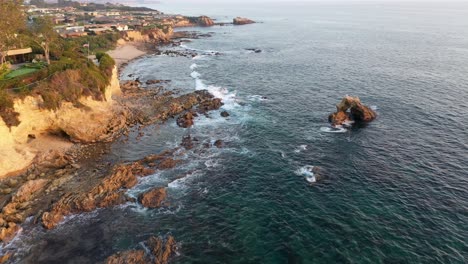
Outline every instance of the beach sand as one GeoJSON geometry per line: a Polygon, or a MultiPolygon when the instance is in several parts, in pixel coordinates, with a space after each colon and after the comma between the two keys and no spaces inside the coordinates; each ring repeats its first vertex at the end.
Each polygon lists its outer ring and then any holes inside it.
{"type": "Polygon", "coordinates": [[[147,53],[138,48],[135,44],[131,43],[126,43],[122,45],[119,45],[117,48],[113,50],[108,52],[108,53],[116,62],[117,67],[119,67],[123,64],[126,63],[131,60],[143,55],[147,53]]]}

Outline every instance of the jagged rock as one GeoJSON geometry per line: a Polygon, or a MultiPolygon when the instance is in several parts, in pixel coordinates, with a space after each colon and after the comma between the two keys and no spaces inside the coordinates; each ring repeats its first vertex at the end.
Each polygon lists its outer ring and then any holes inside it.
{"type": "Polygon", "coordinates": [[[13,254],[12,252],[8,252],[3,255],[0,255],[0,264],[4,264],[5,263],[10,259],[13,254]]]}
{"type": "Polygon", "coordinates": [[[145,207],[150,208],[156,208],[161,207],[162,203],[164,200],[166,196],[166,189],[164,188],[156,188],[151,190],[140,195],[138,199],[141,204],[145,207]]]}
{"type": "Polygon", "coordinates": [[[231,115],[227,112],[227,111],[223,111],[219,114],[223,117],[227,117],[231,115]]]}
{"type": "Polygon", "coordinates": [[[243,25],[255,23],[256,22],[247,18],[237,17],[233,19],[233,24],[236,25],[243,25]]]}
{"type": "Polygon", "coordinates": [[[106,176],[99,184],[87,192],[68,193],[61,197],[61,199],[54,204],[49,212],[45,212],[42,216],[42,222],[45,228],[50,229],[56,226],[65,216],[76,213],[83,212],[87,212],[97,209],[95,208],[107,207],[124,203],[128,200],[124,192],[119,189],[133,187],[137,182],[135,171],[142,171],[142,166],[138,162],[126,165],[117,165],[113,170],[110,175],[106,176]]]}
{"type": "Polygon", "coordinates": [[[358,97],[345,96],[342,100],[336,107],[337,111],[329,116],[329,122],[336,126],[338,125],[342,125],[346,123],[351,121],[362,122],[370,122],[376,118],[376,113],[370,107],[363,105],[358,97]]]}
{"type": "Polygon", "coordinates": [[[200,26],[213,26],[215,24],[213,20],[210,18],[206,16],[199,16],[197,20],[197,24],[200,26]]]}
{"type": "Polygon", "coordinates": [[[190,135],[189,136],[185,136],[182,140],[181,146],[182,146],[186,149],[188,150],[193,148],[194,146],[193,141],[190,135]]]}
{"type": "Polygon", "coordinates": [[[163,238],[151,236],[145,243],[149,250],[148,254],[145,254],[145,250],[130,250],[117,253],[107,258],[106,264],[147,264],[151,263],[158,264],[164,264],[168,263],[169,259],[176,253],[177,246],[174,238],[170,236],[163,240],[163,238]]]}
{"type": "Polygon", "coordinates": [[[193,122],[194,116],[191,112],[188,112],[184,114],[179,116],[177,119],[177,124],[179,127],[188,128],[194,125],[194,120],[193,122]]]}
{"type": "Polygon", "coordinates": [[[164,264],[168,263],[170,257],[176,253],[177,246],[175,240],[172,236],[168,236],[164,241],[162,238],[153,236],[148,239],[147,244],[155,260],[154,263],[159,264],[164,264]]]}
{"type": "Polygon", "coordinates": [[[159,163],[158,168],[159,169],[163,170],[166,169],[174,168],[177,164],[179,162],[171,158],[167,158],[165,159],[159,163]]]}
{"type": "Polygon", "coordinates": [[[220,108],[223,104],[220,98],[214,98],[210,100],[205,100],[201,102],[200,103],[198,107],[198,112],[203,114],[207,112],[212,110],[216,110],[220,108]]]}
{"type": "Polygon", "coordinates": [[[168,83],[172,81],[170,80],[148,80],[144,83],[146,83],[146,85],[158,84],[163,83],[168,83]]]}
{"type": "Polygon", "coordinates": [[[50,150],[50,151],[41,155],[37,157],[37,161],[41,168],[50,169],[57,169],[62,168],[69,164],[70,163],[70,159],[63,152],[56,150],[50,150]]]}
{"type": "Polygon", "coordinates": [[[245,50],[251,51],[256,53],[260,53],[263,51],[261,49],[253,48],[248,48],[245,50]]]}
{"type": "Polygon", "coordinates": [[[12,202],[18,203],[22,203],[27,201],[31,201],[34,195],[44,188],[48,181],[44,179],[39,179],[35,180],[31,180],[27,182],[21,186],[13,197],[12,202]]]}
{"type": "Polygon", "coordinates": [[[214,142],[214,146],[218,147],[216,148],[220,148],[224,147],[225,144],[223,140],[217,140],[214,142]]]}
{"type": "Polygon", "coordinates": [[[17,232],[21,229],[20,226],[19,226],[12,222],[9,222],[6,227],[4,227],[0,228],[0,241],[4,242],[2,243],[7,243],[13,239],[17,232]]]}
{"type": "Polygon", "coordinates": [[[140,82],[137,80],[131,80],[127,81],[124,81],[120,83],[120,86],[122,91],[131,90],[139,89],[140,87],[140,82]]]}
{"type": "Polygon", "coordinates": [[[144,250],[131,250],[127,251],[119,252],[107,258],[106,263],[109,264],[146,264],[150,263],[148,259],[146,258],[144,250]]]}

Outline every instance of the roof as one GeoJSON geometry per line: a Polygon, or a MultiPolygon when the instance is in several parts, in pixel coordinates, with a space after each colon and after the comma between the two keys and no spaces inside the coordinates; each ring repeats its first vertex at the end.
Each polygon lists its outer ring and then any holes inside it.
{"type": "Polygon", "coordinates": [[[6,56],[10,56],[19,55],[25,54],[32,53],[32,48],[30,47],[22,49],[9,50],[6,52],[6,56]]]}

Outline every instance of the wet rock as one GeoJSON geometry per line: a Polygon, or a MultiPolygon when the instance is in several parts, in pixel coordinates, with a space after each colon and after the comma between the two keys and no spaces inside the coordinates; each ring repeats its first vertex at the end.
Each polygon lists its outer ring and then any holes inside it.
{"type": "Polygon", "coordinates": [[[138,200],[144,207],[149,208],[156,208],[161,207],[161,206],[163,202],[166,197],[166,189],[164,188],[156,188],[146,192],[139,196],[138,200]]]}
{"type": "Polygon", "coordinates": [[[188,136],[183,137],[181,145],[182,146],[186,149],[189,150],[193,148],[194,146],[193,140],[192,139],[190,135],[188,136]]]}
{"type": "Polygon", "coordinates": [[[159,84],[168,83],[172,81],[170,80],[159,80],[155,79],[157,80],[148,80],[144,83],[146,83],[146,85],[159,84]]]}
{"type": "Polygon", "coordinates": [[[216,110],[220,108],[223,104],[220,98],[214,98],[210,100],[205,100],[201,102],[200,103],[198,107],[198,112],[203,114],[209,111],[216,110]]]}
{"type": "Polygon", "coordinates": [[[358,97],[345,96],[342,100],[336,107],[337,111],[329,116],[329,122],[336,126],[338,125],[342,125],[351,121],[362,122],[370,122],[376,118],[376,113],[370,107],[363,105],[358,97]]]}
{"type": "Polygon", "coordinates": [[[179,127],[188,128],[194,125],[194,120],[193,122],[194,116],[191,112],[188,112],[184,114],[179,116],[177,119],[177,124],[179,127]]]}
{"type": "Polygon", "coordinates": [[[143,250],[131,250],[127,251],[119,252],[107,258],[106,263],[109,264],[146,264],[150,263],[148,260],[145,255],[145,251],[143,250]]]}
{"type": "Polygon", "coordinates": [[[172,236],[168,236],[164,241],[162,238],[152,236],[147,242],[148,248],[150,249],[153,256],[155,260],[154,263],[161,264],[167,264],[171,256],[175,255],[177,248],[175,240],[172,236]]]}
{"type": "Polygon", "coordinates": [[[3,255],[0,255],[0,264],[4,264],[5,263],[10,259],[13,254],[12,252],[8,252],[3,255]]]}
{"type": "Polygon", "coordinates": [[[263,51],[261,49],[253,48],[248,48],[245,50],[251,51],[255,53],[260,53],[263,51]]]}
{"type": "Polygon", "coordinates": [[[12,222],[9,222],[6,227],[4,227],[0,228],[0,241],[4,242],[2,243],[7,243],[13,239],[17,232],[21,229],[20,226],[12,222]]]}
{"type": "Polygon", "coordinates": [[[107,176],[97,185],[89,191],[85,192],[68,193],[61,197],[52,207],[49,212],[45,212],[42,216],[42,222],[45,228],[50,229],[56,226],[65,216],[76,213],[84,212],[88,212],[99,208],[112,206],[124,203],[128,200],[123,189],[127,189],[132,187],[138,182],[134,171],[142,171],[142,166],[138,162],[126,165],[119,165],[115,166],[111,173],[107,176]]]}
{"type": "Polygon", "coordinates": [[[215,146],[218,148],[223,148],[225,144],[224,141],[219,139],[220,140],[216,140],[214,143],[214,147],[215,146]]]}
{"type": "Polygon", "coordinates": [[[223,117],[227,117],[231,115],[227,112],[227,111],[223,111],[219,114],[223,117]]]}
{"type": "Polygon", "coordinates": [[[247,18],[237,17],[233,19],[233,24],[236,25],[243,25],[255,23],[256,22],[247,18]]]}
{"type": "Polygon", "coordinates": [[[166,158],[158,164],[158,169],[162,170],[174,168],[177,164],[179,162],[171,158],[166,158]]]}
{"type": "Polygon", "coordinates": [[[158,237],[151,236],[145,243],[145,250],[130,250],[117,253],[107,258],[105,264],[147,264],[151,263],[158,264],[164,264],[168,263],[170,259],[176,252],[177,248],[176,243],[173,237],[169,236],[165,239],[158,237]],[[144,252],[148,249],[148,255],[144,252]]]}

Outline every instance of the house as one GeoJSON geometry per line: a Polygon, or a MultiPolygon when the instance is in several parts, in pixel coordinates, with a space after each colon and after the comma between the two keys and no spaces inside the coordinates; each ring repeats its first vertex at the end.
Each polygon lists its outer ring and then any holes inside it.
{"type": "Polygon", "coordinates": [[[6,51],[6,59],[12,63],[20,63],[28,61],[30,61],[32,57],[32,48],[30,47],[26,48],[10,50],[6,51]]]}

